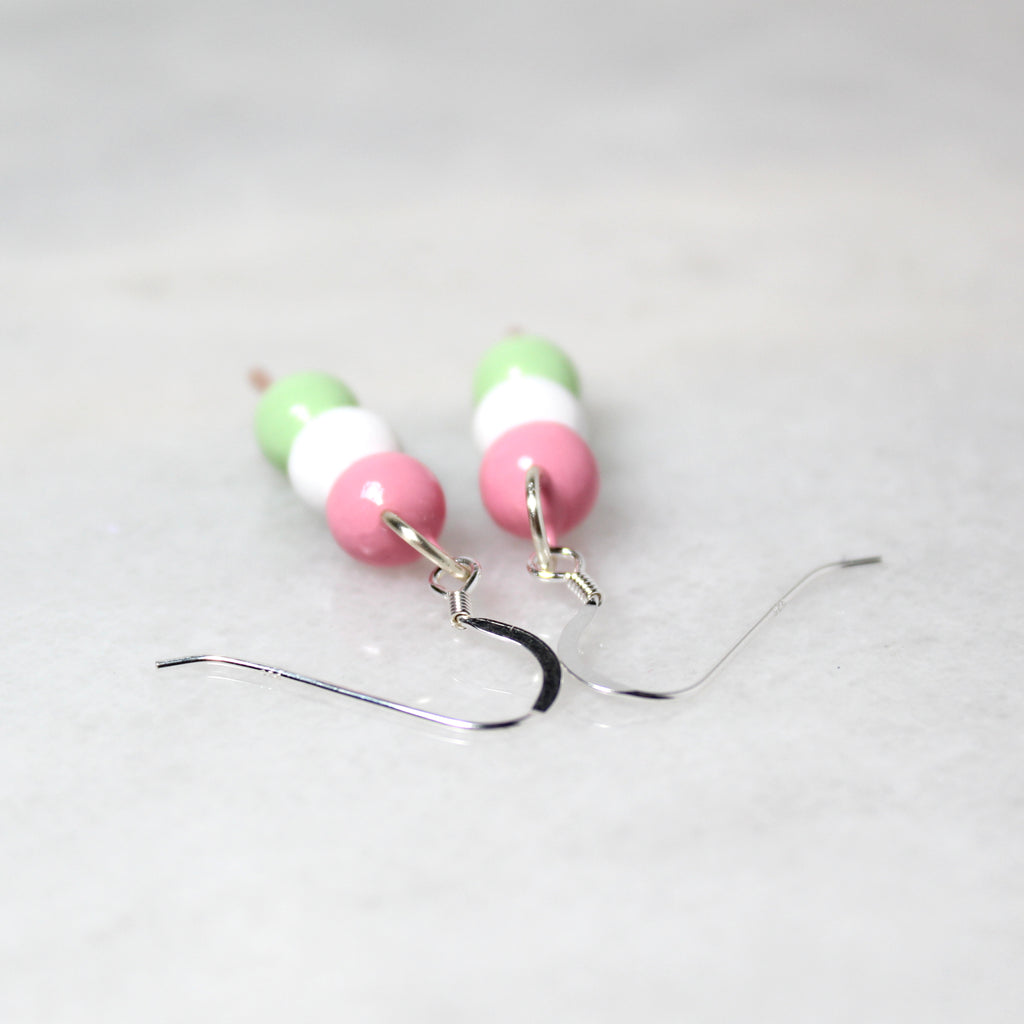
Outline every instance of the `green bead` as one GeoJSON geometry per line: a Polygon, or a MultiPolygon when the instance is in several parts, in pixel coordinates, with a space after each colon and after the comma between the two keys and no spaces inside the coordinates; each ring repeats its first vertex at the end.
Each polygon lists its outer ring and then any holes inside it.
{"type": "Polygon", "coordinates": [[[285,470],[293,441],[303,427],[319,414],[333,408],[358,404],[356,397],[343,382],[327,374],[316,372],[293,374],[275,382],[263,393],[256,412],[255,425],[258,442],[266,457],[280,469],[285,470]]]}
{"type": "Polygon", "coordinates": [[[510,336],[489,350],[482,358],[476,369],[473,382],[474,402],[478,403],[489,390],[510,377],[519,376],[541,377],[557,382],[578,397],[580,393],[578,377],[575,368],[567,356],[554,344],[538,336],[522,334],[510,336]]]}

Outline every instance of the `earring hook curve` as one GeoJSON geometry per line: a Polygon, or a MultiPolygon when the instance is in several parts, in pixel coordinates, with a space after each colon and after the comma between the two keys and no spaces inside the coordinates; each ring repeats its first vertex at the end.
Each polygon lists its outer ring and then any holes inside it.
{"type": "Polygon", "coordinates": [[[778,613],[807,585],[829,571],[881,563],[881,555],[830,562],[819,566],[807,573],[776,600],[727,650],[705,673],[696,680],[676,689],[662,691],[623,686],[598,670],[582,664],[581,640],[591,627],[602,603],[600,592],[591,600],[586,600],[574,617],[564,627],[557,644],[558,655],[565,670],[579,681],[599,692],[644,699],[661,700],[672,699],[694,691],[708,683],[746,644],[767,620],[778,613]]]}
{"type": "Polygon", "coordinates": [[[376,695],[342,686],[325,680],[257,662],[221,655],[193,655],[159,661],[155,664],[158,669],[196,663],[215,663],[236,666],[291,680],[444,726],[466,731],[479,731],[503,729],[518,725],[535,713],[546,711],[554,702],[560,689],[560,663],[549,647],[528,631],[499,621],[476,617],[468,617],[462,620],[467,626],[500,639],[512,642],[527,650],[537,661],[541,668],[542,680],[538,695],[527,712],[515,717],[493,721],[482,721],[459,718],[390,700],[376,695]]]}
{"type": "Polygon", "coordinates": [[[543,581],[563,581],[584,604],[563,629],[557,644],[558,656],[565,670],[577,680],[601,693],[655,700],[672,699],[695,690],[709,682],[751,638],[768,619],[779,612],[810,582],[829,571],[882,563],[882,556],[871,556],[830,562],[812,569],[780,596],[727,650],[704,674],[695,681],[673,690],[654,690],[623,686],[598,670],[582,664],[581,640],[593,624],[603,600],[600,587],[585,573],[583,557],[571,547],[550,547],[541,498],[541,468],[534,464],[526,472],[526,507],[535,551],[527,563],[528,572],[543,581]],[[571,559],[571,567],[563,570],[556,569],[556,558],[571,559]]]}
{"type": "Polygon", "coordinates": [[[462,629],[468,627],[503,642],[510,642],[526,650],[536,660],[541,672],[540,686],[533,704],[524,714],[499,720],[477,720],[449,716],[340,685],[329,681],[254,661],[215,654],[192,655],[157,661],[155,666],[159,669],[197,663],[213,663],[231,665],[287,679],[443,726],[466,731],[484,731],[510,728],[521,723],[534,714],[546,712],[558,697],[561,681],[561,664],[557,655],[543,640],[526,630],[511,624],[470,614],[469,591],[478,578],[479,565],[469,558],[452,556],[392,511],[384,510],[380,518],[394,532],[437,566],[430,576],[431,589],[448,598],[452,625],[462,629]],[[459,585],[450,589],[441,586],[437,579],[443,572],[451,575],[459,585]]]}

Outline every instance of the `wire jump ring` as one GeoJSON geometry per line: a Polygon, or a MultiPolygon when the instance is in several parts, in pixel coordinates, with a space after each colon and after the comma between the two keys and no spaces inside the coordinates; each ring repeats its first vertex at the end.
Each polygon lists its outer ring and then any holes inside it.
{"type": "Polygon", "coordinates": [[[553,569],[554,557],[550,560],[547,568],[542,565],[538,554],[531,555],[527,562],[527,569],[532,575],[544,580],[564,581],[575,575],[583,572],[584,566],[583,557],[574,549],[566,547],[550,548],[551,555],[558,558],[572,559],[572,567],[565,571],[553,569]]]}
{"type": "Polygon", "coordinates": [[[526,504],[530,531],[536,553],[534,559],[541,570],[549,572],[552,562],[552,550],[547,535],[541,497],[541,467],[534,465],[528,469],[525,480],[526,504]]]}
{"type": "Polygon", "coordinates": [[[380,513],[381,521],[422,556],[446,573],[468,584],[471,572],[467,564],[469,560],[458,558],[450,554],[428,538],[393,511],[386,509],[380,513]]]}
{"type": "Polygon", "coordinates": [[[449,571],[446,567],[439,566],[430,575],[429,582],[432,589],[437,593],[446,596],[457,593],[467,593],[476,582],[480,569],[480,564],[470,558],[461,556],[452,560],[458,566],[461,576],[449,571]],[[449,589],[441,585],[438,581],[445,574],[451,575],[461,584],[457,587],[449,589]]]}

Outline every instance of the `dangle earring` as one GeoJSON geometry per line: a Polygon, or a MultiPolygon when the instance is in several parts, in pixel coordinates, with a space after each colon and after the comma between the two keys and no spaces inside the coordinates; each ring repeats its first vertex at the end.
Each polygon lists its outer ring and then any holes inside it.
{"type": "Polygon", "coordinates": [[[534,550],[526,565],[530,574],[544,581],[563,581],[583,605],[563,629],[556,647],[565,671],[599,692],[652,699],[668,699],[695,690],[713,677],[772,615],[780,611],[807,583],[832,570],[879,563],[879,556],[842,560],[816,567],[792,586],[696,681],[672,690],[654,690],[623,685],[584,663],[583,641],[602,605],[602,591],[585,571],[583,557],[571,547],[559,546],[556,539],[583,521],[595,504],[600,484],[596,460],[583,437],[585,422],[577,373],[570,359],[552,343],[532,335],[513,335],[489,350],[478,365],[474,377],[474,440],[483,454],[479,475],[480,494],[492,519],[508,533],[533,540],[534,550]]]}
{"type": "Polygon", "coordinates": [[[529,711],[517,717],[495,721],[478,721],[444,715],[311,677],[251,661],[218,655],[191,655],[157,662],[158,668],[201,662],[228,664],[272,674],[462,731],[507,728],[551,707],[559,692],[561,671],[557,656],[541,639],[517,626],[471,615],[469,593],[478,578],[480,567],[472,558],[452,556],[437,543],[446,513],[445,497],[437,479],[426,466],[402,452],[390,427],[381,417],[358,406],[354,395],[342,381],[322,373],[300,373],[274,382],[258,371],[252,381],[264,392],[255,418],[258,441],[268,460],[287,473],[296,491],[305,501],[325,513],[330,530],[341,547],[358,560],[377,566],[404,565],[422,556],[437,566],[429,576],[430,588],[447,599],[451,624],[519,645],[534,657],[542,672],[539,692],[529,711]]]}

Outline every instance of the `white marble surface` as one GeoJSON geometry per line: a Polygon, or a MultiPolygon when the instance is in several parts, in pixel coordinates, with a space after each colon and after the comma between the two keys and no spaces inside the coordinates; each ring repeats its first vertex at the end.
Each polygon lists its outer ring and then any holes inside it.
{"type": "Polygon", "coordinates": [[[1017,1021],[1024,1014],[1021,782],[1024,459],[1021,18],[1018,4],[776,2],[583,4],[121,3],[0,2],[0,344],[3,356],[0,714],[0,1017],[9,1021],[1017,1021]],[[605,481],[598,509],[571,539],[609,594],[608,668],[668,685],[686,681],[800,572],[830,558],[882,552],[885,565],[832,576],[801,597],[706,692],[657,707],[605,699],[569,682],[553,711],[521,729],[462,742],[371,709],[195,671],[156,673],[153,659],[207,648],[272,661],[456,712],[520,707],[526,691],[514,671],[458,640],[418,568],[383,575],[352,564],[253,447],[246,370],[324,368],[342,374],[440,476],[449,494],[448,544],[486,563],[476,609],[554,637],[573,604],[525,576],[523,547],[490,528],[476,498],[467,386],[477,355],[512,324],[549,334],[576,357],[605,481]]]}

